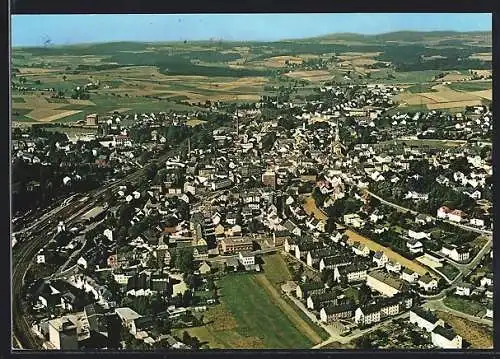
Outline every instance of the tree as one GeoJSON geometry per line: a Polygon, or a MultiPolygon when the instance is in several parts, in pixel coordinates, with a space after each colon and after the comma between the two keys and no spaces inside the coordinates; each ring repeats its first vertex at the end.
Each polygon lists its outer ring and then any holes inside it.
{"type": "Polygon", "coordinates": [[[216,289],[215,282],[210,278],[208,279],[207,280],[207,284],[206,282],[207,288],[211,291],[217,290],[216,289]]]}
{"type": "Polygon", "coordinates": [[[371,291],[369,287],[364,283],[360,286],[360,287],[358,291],[358,300],[360,305],[363,305],[367,303],[370,299],[371,295],[371,291]]]}
{"type": "Polygon", "coordinates": [[[175,266],[180,270],[185,273],[190,273],[194,272],[194,262],[193,249],[191,248],[182,248],[178,250],[177,251],[175,258],[175,266]]]}
{"type": "Polygon", "coordinates": [[[333,233],[333,230],[334,232],[336,228],[335,219],[332,217],[328,217],[325,228],[325,231],[328,233],[333,233]]]}

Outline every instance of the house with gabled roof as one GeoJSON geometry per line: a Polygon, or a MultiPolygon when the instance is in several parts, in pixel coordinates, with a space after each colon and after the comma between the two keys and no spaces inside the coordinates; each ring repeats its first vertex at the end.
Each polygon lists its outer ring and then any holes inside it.
{"type": "Polygon", "coordinates": [[[383,268],[381,267],[385,267],[385,265],[388,261],[389,260],[388,258],[383,251],[378,251],[374,253],[372,261],[376,263],[378,267],[383,268]]]}
{"type": "Polygon", "coordinates": [[[355,324],[368,325],[375,323],[380,322],[381,318],[381,309],[379,304],[369,304],[362,307],[358,307],[355,311],[355,324]]]}
{"type": "Polygon", "coordinates": [[[362,281],[366,280],[367,274],[367,265],[362,263],[354,263],[349,265],[339,267],[339,266],[335,267],[334,272],[334,278],[337,282],[341,282],[344,277],[348,283],[362,281]]]}
{"type": "Polygon", "coordinates": [[[462,349],[462,337],[458,335],[450,328],[446,328],[442,326],[436,326],[431,333],[431,338],[432,342],[436,347],[446,349],[462,349]]]}
{"type": "Polygon", "coordinates": [[[436,289],[438,285],[438,281],[434,278],[427,274],[426,274],[419,278],[418,283],[419,287],[425,290],[426,291],[430,291],[436,289]]]}
{"type": "Polygon", "coordinates": [[[410,269],[405,267],[402,271],[401,274],[400,278],[405,281],[409,283],[415,283],[418,279],[418,273],[415,272],[410,269]]]}
{"type": "Polygon", "coordinates": [[[328,289],[329,290],[322,294],[309,294],[306,301],[307,308],[314,310],[320,309],[321,307],[331,303],[337,304],[341,303],[339,296],[341,295],[341,291],[336,287],[328,289]]]}
{"type": "Polygon", "coordinates": [[[322,322],[327,323],[332,323],[341,319],[347,319],[353,317],[355,308],[354,304],[351,302],[346,302],[348,303],[337,305],[331,305],[324,307],[320,310],[320,318],[322,322]]]}
{"type": "Polygon", "coordinates": [[[349,265],[353,263],[353,259],[347,255],[343,255],[339,254],[341,255],[335,255],[322,258],[319,263],[319,268],[320,272],[321,272],[326,269],[335,269],[335,268],[349,265]]]}
{"type": "Polygon", "coordinates": [[[323,294],[325,293],[327,289],[325,285],[323,283],[319,282],[307,282],[305,283],[299,284],[296,288],[296,295],[299,299],[303,299],[307,298],[308,295],[319,294],[323,294]]]}

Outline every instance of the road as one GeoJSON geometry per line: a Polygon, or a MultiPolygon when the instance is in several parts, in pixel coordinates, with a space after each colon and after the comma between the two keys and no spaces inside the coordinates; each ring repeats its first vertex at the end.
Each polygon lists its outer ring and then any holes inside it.
{"type": "MultiPolygon", "coordinates": [[[[375,194],[366,189],[363,189],[364,192],[377,199],[381,202],[398,210],[404,212],[409,212],[415,215],[421,214],[418,212],[410,209],[396,204],[392,202],[390,202],[375,194]]],[[[474,232],[481,234],[492,235],[492,230],[485,230],[465,225],[457,223],[452,221],[445,220],[443,221],[447,223],[459,228],[474,232]]],[[[425,215],[437,220],[437,218],[431,215],[425,214],[425,215]]]]}
{"type": "Polygon", "coordinates": [[[437,310],[449,313],[454,315],[480,324],[487,325],[491,327],[493,326],[493,321],[489,319],[481,318],[464,313],[453,309],[448,307],[444,304],[443,299],[437,300],[429,301],[423,304],[423,308],[424,307],[431,310],[437,310]]]}
{"type": "Polygon", "coordinates": [[[332,337],[312,347],[312,349],[320,349],[329,344],[336,342],[340,342],[341,344],[345,344],[354,340],[360,337],[376,330],[393,322],[394,320],[404,318],[409,318],[409,312],[405,312],[401,314],[387,319],[373,326],[363,330],[355,330],[352,334],[340,337],[342,340],[337,340],[336,338],[332,337]]]}
{"type": "Polygon", "coordinates": [[[305,306],[302,302],[293,296],[290,291],[282,290],[285,294],[310,320],[323,328],[330,336],[329,338],[324,341],[313,346],[312,349],[320,349],[325,346],[334,342],[338,342],[342,344],[348,343],[366,334],[374,331],[385,325],[390,324],[394,319],[409,317],[409,312],[403,313],[394,317],[389,318],[371,327],[367,328],[363,330],[355,329],[351,334],[342,336],[331,326],[324,323],[316,318],[314,314],[309,310],[305,306]]]}
{"type": "MultiPolygon", "coordinates": [[[[31,262],[38,251],[45,246],[51,237],[50,233],[57,224],[56,221],[60,218],[64,218],[68,228],[72,223],[71,222],[103,200],[106,191],[115,189],[127,182],[132,182],[136,181],[143,176],[143,170],[140,169],[113,183],[89,192],[84,200],[73,203],[62,204],[42,216],[30,226],[23,231],[27,238],[12,249],[12,320],[13,336],[17,338],[21,347],[28,349],[35,350],[41,348],[40,340],[35,337],[32,332],[29,324],[22,310],[22,289],[25,276],[31,262]]],[[[171,150],[156,160],[159,162],[165,161],[174,154],[176,150],[171,150]]]]}
{"type": "MultiPolygon", "coordinates": [[[[249,252],[254,255],[260,255],[279,251],[283,249],[283,246],[279,246],[271,248],[263,249],[262,249],[249,252]]],[[[203,260],[209,262],[223,261],[227,259],[232,258],[238,257],[239,254],[233,254],[229,255],[221,255],[214,257],[210,257],[203,260]]]]}

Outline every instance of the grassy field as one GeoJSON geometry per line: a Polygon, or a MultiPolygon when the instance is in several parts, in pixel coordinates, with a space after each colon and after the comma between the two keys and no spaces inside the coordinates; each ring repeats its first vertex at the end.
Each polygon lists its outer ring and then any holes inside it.
{"type": "Polygon", "coordinates": [[[493,334],[491,329],[487,327],[463,318],[455,316],[449,313],[438,311],[436,313],[438,317],[453,327],[456,333],[463,337],[467,342],[471,343],[471,349],[489,349],[493,348],[493,334]]]}
{"type": "Polygon", "coordinates": [[[448,85],[447,86],[452,89],[458,91],[475,91],[488,90],[492,88],[492,81],[477,81],[472,82],[455,82],[448,85]]]}
{"type": "Polygon", "coordinates": [[[411,93],[419,93],[432,92],[433,92],[437,91],[431,88],[435,85],[433,84],[417,84],[407,88],[406,91],[407,91],[411,93]]]}
{"type": "Polygon", "coordinates": [[[439,271],[445,275],[448,279],[453,280],[460,272],[459,270],[452,265],[447,263],[446,262],[443,266],[438,269],[439,271]]]}
{"type": "MultiPolygon", "coordinates": [[[[292,276],[282,255],[280,254],[273,254],[264,256],[264,271],[265,279],[259,278],[260,282],[283,312],[300,328],[304,328],[305,331],[310,332],[310,327],[316,334],[320,336],[322,340],[326,340],[330,336],[323,328],[312,322],[309,317],[305,314],[289,299],[281,295],[280,285],[285,282],[292,280],[292,276]],[[297,313],[300,318],[300,320],[296,315],[297,313]]],[[[311,338],[316,338],[316,336],[312,336],[311,338]]]]}
{"type": "Polygon", "coordinates": [[[345,290],[344,290],[343,294],[347,297],[350,298],[357,303],[358,301],[359,290],[354,287],[350,287],[345,290]]]}
{"type": "Polygon", "coordinates": [[[475,316],[481,316],[486,313],[486,309],[482,304],[475,301],[462,298],[454,296],[449,296],[444,299],[443,303],[448,307],[457,311],[463,312],[463,313],[475,316]]]}
{"type": "Polygon", "coordinates": [[[206,343],[211,348],[244,349],[258,349],[271,348],[278,349],[309,348],[322,340],[296,313],[295,317],[289,312],[282,312],[283,305],[279,301],[280,295],[263,274],[256,275],[250,274],[227,275],[217,283],[220,289],[221,304],[209,310],[204,317],[205,326],[201,327],[188,329],[189,334],[198,336],[202,343],[206,343]]]}
{"type": "Polygon", "coordinates": [[[292,276],[281,254],[270,254],[263,257],[264,261],[264,265],[263,266],[265,275],[272,284],[278,285],[288,281],[292,280],[292,276]]]}

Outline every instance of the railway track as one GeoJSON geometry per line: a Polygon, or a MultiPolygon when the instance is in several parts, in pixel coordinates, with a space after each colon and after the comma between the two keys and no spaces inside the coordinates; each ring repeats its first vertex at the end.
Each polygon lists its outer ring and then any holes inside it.
{"type": "MultiPolygon", "coordinates": [[[[24,284],[24,279],[32,260],[38,251],[46,245],[50,237],[50,231],[57,225],[56,221],[60,218],[65,218],[68,226],[79,216],[92,208],[98,203],[104,200],[105,193],[110,190],[113,190],[128,182],[132,183],[143,176],[143,169],[138,169],[137,171],[128,175],[124,178],[102,188],[91,191],[86,194],[87,199],[83,201],[76,201],[65,204],[61,209],[54,212],[42,219],[37,223],[29,227],[29,231],[25,231],[27,238],[15,248],[16,250],[12,257],[12,337],[16,338],[17,346],[30,350],[34,350],[41,349],[41,340],[34,335],[24,314],[22,306],[24,299],[22,296],[22,291],[24,284]]],[[[165,155],[159,157],[156,161],[161,163],[165,161],[175,153],[177,149],[168,151],[165,155]]]]}

